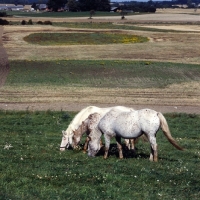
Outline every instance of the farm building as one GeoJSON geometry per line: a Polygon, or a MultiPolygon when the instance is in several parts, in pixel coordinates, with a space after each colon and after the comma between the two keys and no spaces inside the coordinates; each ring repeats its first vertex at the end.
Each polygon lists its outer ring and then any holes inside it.
{"type": "Polygon", "coordinates": [[[13,4],[0,4],[0,10],[6,10],[4,11],[8,10],[13,11],[17,11],[24,10],[24,6],[22,5],[17,5],[17,6],[13,4]]]}
{"type": "Polygon", "coordinates": [[[117,10],[121,9],[118,7],[111,7],[110,12],[117,12],[117,10]]]}

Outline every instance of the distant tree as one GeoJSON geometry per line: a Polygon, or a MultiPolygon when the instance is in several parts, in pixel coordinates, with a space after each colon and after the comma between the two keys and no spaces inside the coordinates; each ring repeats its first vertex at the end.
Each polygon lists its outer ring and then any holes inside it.
{"type": "Polygon", "coordinates": [[[67,0],[48,0],[47,5],[48,8],[51,9],[56,12],[62,7],[64,7],[64,6],[67,2],[67,0]]]}
{"type": "Polygon", "coordinates": [[[125,11],[123,9],[120,13],[121,17],[121,19],[125,19],[125,15],[129,14],[125,11]]]}
{"type": "Polygon", "coordinates": [[[16,6],[20,3],[19,2],[18,0],[15,0],[14,3],[16,6]]]}
{"type": "Polygon", "coordinates": [[[31,7],[32,8],[35,10],[39,9],[38,8],[35,2],[34,2],[31,7]]]}
{"type": "Polygon", "coordinates": [[[97,9],[95,10],[102,11],[110,11],[110,0],[96,0],[97,9]]]}
{"type": "Polygon", "coordinates": [[[85,11],[96,10],[97,6],[96,4],[96,0],[79,0],[78,3],[79,1],[79,6],[81,11],[85,11]]]}
{"type": "Polygon", "coordinates": [[[85,11],[95,10],[98,11],[110,11],[110,0],[78,0],[79,5],[80,9],[80,10],[85,11]]]}
{"type": "Polygon", "coordinates": [[[70,11],[74,12],[78,10],[78,4],[76,0],[68,0],[67,6],[68,6],[69,11],[70,11]]]}
{"type": "Polygon", "coordinates": [[[92,19],[92,16],[95,15],[95,11],[94,10],[90,10],[90,15],[89,19],[92,19]]]}
{"type": "Polygon", "coordinates": [[[191,6],[192,2],[192,0],[187,0],[187,3],[188,7],[191,6]]]}

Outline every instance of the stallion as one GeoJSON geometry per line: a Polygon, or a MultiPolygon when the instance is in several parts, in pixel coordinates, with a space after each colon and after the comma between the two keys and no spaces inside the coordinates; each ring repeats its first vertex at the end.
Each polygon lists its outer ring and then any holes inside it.
{"type": "MultiPolygon", "coordinates": [[[[88,106],[80,111],[74,118],[71,122],[65,132],[63,129],[62,134],[62,139],[60,147],[60,151],[64,151],[66,149],[64,148],[69,148],[69,146],[73,146],[71,147],[76,148],[81,139],[82,135],[87,131],[86,128],[83,123],[86,119],[87,121],[88,116],[93,113],[97,113],[102,117],[108,112],[114,108],[117,109],[122,112],[123,111],[132,111],[135,109],[122,106],[109,107],[105,108],[101,108],[94,106],[88,106]]],[[[129,141],[130,140],[125,140],[127,146],[130,147],[130,143],[132,144],[132,148],[134,148],[134,142],[133,140],[129,141]]],[[[84,150],[85,152],[87,148],[88,138],[86,138],[86,142],[84,146],[84,150]]]]}
{"type": "MultiPolygon", "coordinates": [[[[118,111],[117,109],[113,109],[108,112],[101,118],[99,122],[91,131],[88,137],[89,137],[88,151],[88,155],[94,157],[100,149],[100,139],[103,133],[105,141],[105,151],[104,158],[106,159],[108,156],[108,152],[110,145],[110,139],[115,136],[119,152],[119,158],[123,158],[121,138],[130,139],[135,139],[139,137],[144,134],[148,139],[150,143],[151,151],[149,160],[157,162],[158,158],[156,136],[157,131],[161,128],[164,134],[167,138],[169,142],[179,150],[183,150],[174,139],[171,134],[166,120],[162,113],[149,109],[144,109],[125,112],[118,111]]],[[[94,116],[89,116],[96,118],[96,113],[94,116]]]]}

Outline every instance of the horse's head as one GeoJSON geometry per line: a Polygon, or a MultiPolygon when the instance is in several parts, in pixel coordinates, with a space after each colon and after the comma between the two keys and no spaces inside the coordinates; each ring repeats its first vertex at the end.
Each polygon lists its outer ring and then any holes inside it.
{"type": "Polygon", "coordinates": [[[67,132],[63,130],[62,133],[62,139],[60,147],[60,151],[64,151],[66,147],[67,149],[69,146],[69,141],[68,137],[66,133],[67,132]]]}
{"type": "Polygon", "coordinates": [[[88,147],[88,156],[92,157],[96,157],[95,156],[101,148],[102,146],[101,140],[100,137],[95,135],[94,132],[97,130],[93,130],[88,137],[90,141],[89,140],[88,147]]]}
{"type": "Polygon", "coordinates": [[[65,132],[63,129],[62,133],[63,137],[62,135],[62,139],[60,147],[60,151],[64,151],[66,149],[64,148],[69,148],[69,146],[72,146],[73,148],[73,135],[74,135],[72,130],[68,128],[65,132]]]}
{"type": "Polygon", "coordinates": [[[72,139],[73,143],[73,148],[76,148],[80,141],[82,136],[85,132],[88,134],[88,119],[86,119],[86,120],[82,122],[80,126],[74,131],[73,130],[73,135],[72,139]]]}

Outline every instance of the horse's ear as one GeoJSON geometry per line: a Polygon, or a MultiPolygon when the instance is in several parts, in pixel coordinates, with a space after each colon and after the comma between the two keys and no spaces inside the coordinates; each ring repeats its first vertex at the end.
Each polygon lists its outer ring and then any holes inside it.
{"type": "Polygon", "coordinates": [[[62,134],[65,135],[65,131],[63,130],[62,129],[62,134]]]}

